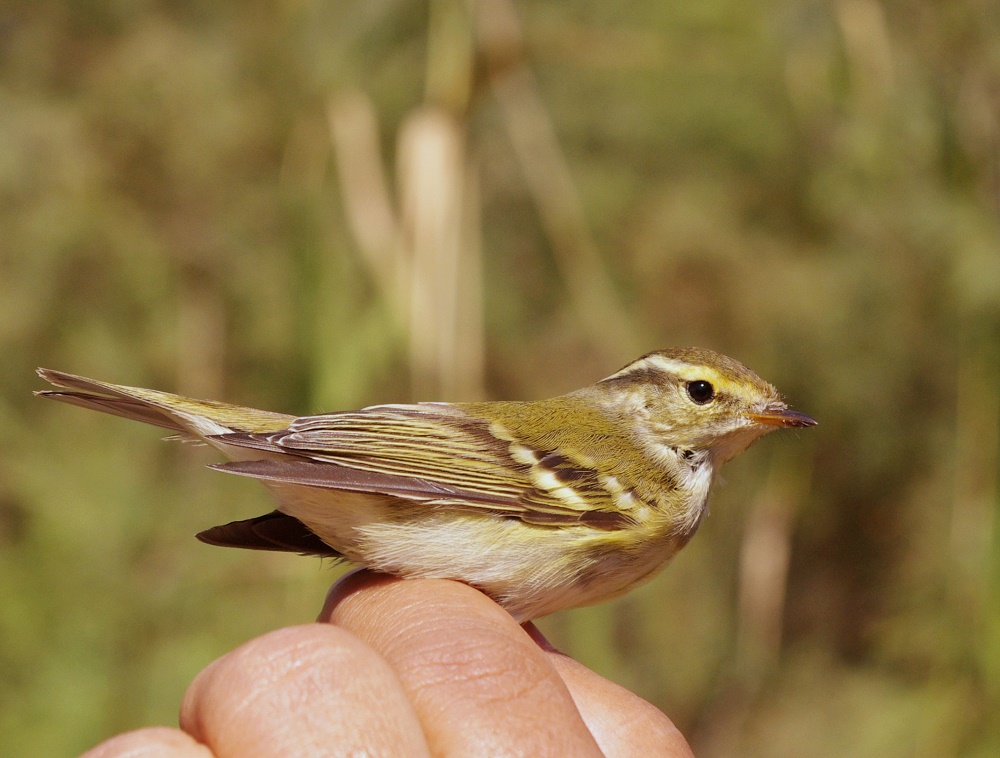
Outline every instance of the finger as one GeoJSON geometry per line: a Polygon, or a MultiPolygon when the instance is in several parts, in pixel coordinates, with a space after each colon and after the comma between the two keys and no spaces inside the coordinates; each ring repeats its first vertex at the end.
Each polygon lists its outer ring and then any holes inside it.
{"type": "Polygon", "coordinates": [[[163,727],[152,727],[118,735],[96,746],[82,755],[81,758],[211,758],[212,752],[204,745],[200,744],[182,730],[163,727]]]}
{"type": "Polygon", "coordinates": [[[580,663],[556,650],[533,624],[524,624],[525,630],[548,656],[551,663],[560,674],[585,722],[606,757],[613,758],[648,754],[681,758],[691,758],[693,754],[686,740],[669,718],[655,706],[626,689],[593,672],[580,663]]]}
{"type": "Polygon", "coordinates": [[[626,689],[591,671],[577,661],[556,651],[547,652],[552,664],[560,674],[589,730],[607,758],[626,758],[639,755],[652,755],[676,758],[693,758],[693,754],[685,738],[665,714],[648,702],[626,689]]]}
{"type": "Polygon", "coordinates": [[[199,674],[186,693],[181,710],[181,727],[195,738],[209,746],[216,756],[312,756],[317,755],[428,756],[420,725],[395,674],[373,649],[346,631],[320,623],[283,629],[257,638],[221,658],[199,674]]]}
{"type": "Polygon", "coordinates": [[[448,756],[485,755],[554,755],[597,756],[601,755],[568,691],[546,654],[530,639],[510,615],[483,594],[463,584],[442,580],[399,580],[363,571],[350,576],[333,588],[324,616],[372,645],[396,671],[422,723],[432,754],[448,756]]]}

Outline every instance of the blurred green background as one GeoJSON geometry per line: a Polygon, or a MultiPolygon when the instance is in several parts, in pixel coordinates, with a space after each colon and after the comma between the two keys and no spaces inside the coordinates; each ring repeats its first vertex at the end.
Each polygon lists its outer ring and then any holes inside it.
{"type": "Polygon", "coordinates": [[[822,426],[769,438],[728,467],[702,532],[659,579],[615,603],[554,616],[541,625],[561,648],[666,710],[702,756],[993,756],[1000,752],[1000,603],[997,526],[1000,401],[1000,21],[994,4],[977,0],[786,0],[654,3],[358,0],[274,2],[8,0],[0,6],[0,695],[0,742],[9,756],[65,756],[139,724],[173,724],[186,683],[209,661],[256,634],[313,619],[335,574],[317,560],[210,549],[191,537],[205,527],[271,509],[263,487],[203,469],[214,457],[200,448],[159,442],[156,430],[32,398],[37,364],[124,383],[299,413],[416,399],[537,398],[570,390],[608,374],[646,350],[694,343],[744,360],[822,426]]]}

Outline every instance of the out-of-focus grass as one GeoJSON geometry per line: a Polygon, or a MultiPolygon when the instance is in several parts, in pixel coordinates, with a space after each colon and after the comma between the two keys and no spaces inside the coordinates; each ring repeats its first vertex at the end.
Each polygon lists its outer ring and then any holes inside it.
{"type": "Polygon", "coordinates": [[[428,5],[355,2],[292,5],[7,3],[0,14],[0,545],[0,742],[11,755],[67,755],[127,727],[173,722],[186,682],[210,660],[259,632],[312,619],[334,574],[312,560],[207,549],[190,538],[196,530],[271,507],[258,487],[203,470],[205,450],[157,442],[157,432],[30,398],[35,365],[298,413],[409,399],[531,398],[572,389],[609,373],[641,351],[676,344],[703,344],[745,360],[822,423],[807,434],[771,438],[729,466],[704,529],[661,578],[616,603],[553,617],[542,625],[564,649],[667,710],[702,755],[993,755],[1000,747],[1000,604],[996,522],[1000,428],[999,34],[990,8],[977,2],[882,4],[873,0],[745,5],[731,0],[624,8],[600,2],[465,5],[436,0],[428,5]],[[330,138],[330,108],[350,95],[376,117],[330,138]]]}

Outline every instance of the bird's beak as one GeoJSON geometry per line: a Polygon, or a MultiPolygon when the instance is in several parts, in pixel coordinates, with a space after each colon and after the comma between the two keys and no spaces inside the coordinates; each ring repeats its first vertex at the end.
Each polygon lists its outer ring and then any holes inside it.
{"type": "Polygon", "coordinates": [[[760,412],[747,414],[747,417],[757,423],[767,425],[779,427],[791,427],[800,428],[814,426],[819,422],[805,414],[790,409],[779,403],[775,403],[766,407],[760,412]]]}

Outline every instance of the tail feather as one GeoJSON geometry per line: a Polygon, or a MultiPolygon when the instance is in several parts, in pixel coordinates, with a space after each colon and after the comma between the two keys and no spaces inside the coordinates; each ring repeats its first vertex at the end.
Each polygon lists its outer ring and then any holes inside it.
{"type": "Polygon", "coordinates": [[[308,555],[315,555],[334,558],[342,557],[336,550],[322,542],[320,538],[298,519],[278,511],[274,511],[259,517],[232,522],[202,531],[196,537],[201,541],[211,545],[249,549],[292,552],[308,555]]]}
{"type": "Polygon", "coordinates": [[[39,368],[38,375],[60,389],[38,391],[37,395],[102,412],[158,426],[187,435],[202,437],[233,432],[255,432],[262,433],[284,429],[293,420],[293,416],[211,401],[196,400],[165,392],[112,384],[58,371],[39,368]]]}
{"type": "Polygon", "coordinates": [[[144,401],[130,397],[120,390],[118,386],[50,369],[38,368],[38,375],[53,385],[63,389],[35,391],[37,396],[50,398],[81,407],[102,412],[184,433],[189,433],[178,421],[165,413],[159,408],[144,401]]]}

